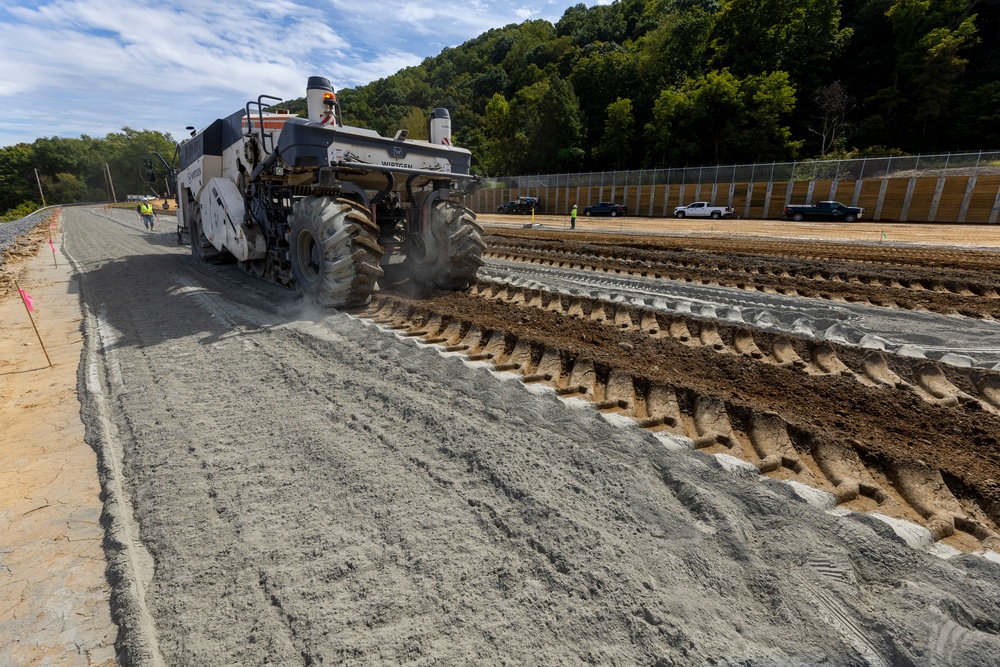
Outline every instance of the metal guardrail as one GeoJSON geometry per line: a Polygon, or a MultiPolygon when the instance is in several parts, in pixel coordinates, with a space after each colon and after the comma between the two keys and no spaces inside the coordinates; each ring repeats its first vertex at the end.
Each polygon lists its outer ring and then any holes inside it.
{"type": "Polygon", "coordinates": [[[813,160],[735,165],[690,167],[512,176],[484,178],[480,187],[488,189],[504,188],[531,189],[539,188],[628,186],[649,185],[694,185],[722,183],[834,180],[858,180],[872,178],[906,178],[914,176],[935,176],[1000,174],[1000,151],[864,158],[836,160],[813,160]]]}

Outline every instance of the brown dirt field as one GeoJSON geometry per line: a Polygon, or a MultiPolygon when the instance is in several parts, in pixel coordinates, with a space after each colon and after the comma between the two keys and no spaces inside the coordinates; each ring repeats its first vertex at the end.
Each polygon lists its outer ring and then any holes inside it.
{"type": "MultiPolygon", "coordinates": [[[[752,429],[752,416],[776,413],[785,421],[799,452],[808,457],[819,445],[855,453],[881,480],[886,493],[893,493],[902,471],[914,467],[940,473],[959,498],[994,534],[1000,522],[1000,418],[994,405],[973,400],[951,408],[913,390],[926,376],[947,377],[973,394],[976,386],[1000,381],[993,372],[960,373],[949,366],[884,357],[905,381],[897,391],[859,384],[869,357],[856,348],[791,341],[804,362],[801,367],[747,361],[746,355],[719,354],[708,346],[695,346],[670,336],[650,337],[629,326],[610,326],[589,314],[594,304],[577,304],[584,311],[573,316],[564,298],[527,293],[520,299],[495,288],[483,287],[468,294],[409,295],[404,291],[382,293],[372,312],[384,309],[408,315],[395,318],[403,326],[424,332],[432,320],[475,331],[504,332],[508,349],[520,344],[561,356],[564,368],[579,360],[631,376],[636,386],[666,386],[692,398],[680,411],[695,414],[697,401],[706,397],[723,402],[736,429],[745,435],[752,429]],[[845,367],[844,373],[819,371],[811,359],[829,349],[845,367]]],[[[1000,232],[994,228],[914,225],[894,227],[887,233],[895,242],[866,243],[866,237],[879,229],[855,224],[807,224],[733,221],[709,222],[620,219],[616,230],[608,219],[578,221],[576,231],[552,229],[553,220],[543,220],[541,228],[512,224],[506,216],[483,216],[489,253],[498,252],[505,258],[558,265],[580,263],[601,272],[652,275],[691,282],[946,314],[958,313],[987,320],[1000,319],[1000,232]],[[973,230],[980,249],[967,249],[973,230]],[[672,233],[653,234],[669,225],[672,233]]],[[[761,350],[774,346],[775,340],[759,333],[716,324],[721,339],[717,346],[731,352],[736,335],[755,337],[761,350]]],[[[902,509],[899,516],[928,525],[934,512],[902,509]]],[[[696,320],[686,320],[682,331],[696,341],[703,326],[696,320]]],[[[976,541],[950,539],[963,550],[980,548],[976,541]]],[[[659,318],[661,331],[670,327],[669,318],[659,318]]],[[[637,324],[644,314],[633,311],[631,321],[637,324]]],[[[899,497],[902,506],[921,502],[899,497]]],[[[761,464],[751,451],[749,460],[761,464]]]]}
{"type": "MultiPolygon", "coordinates": [[[[111,619],[103,548],[102,505],[95,452],[85,443],[77,391],[77,375],[82,345],[79,297],[72,280],[72,269],[60,252],[54,260],[48,246],[48,220],[28,237],[26,246],[3,264],[0,285],[0,322],[4,322],[0,345],[0,416],[4,446],[0,452],[0,572],[9,575],[0,577],[0,663],[8,665],[39,665],[48,664],[92,666],[115,664],[114,643],[117,631],[111,619]],[[38,335],[13,283],[14,278],[35,301],[34,321],[38,335]]],[[[55,218],[55,244],[60,242],[59,218],[55,218]]]]}
{"type": "MultiPolygon", "coordinates": [[[[609,218],[605,217],[589,218],[580,215],[577,220],[577,231],[594,230],[631,234],[696,235],[703,238],[732,238],[757,237],[767,239],[811,239],[841,242],[860,242],[878,245],[909,244],[926,244],[981,248],[1000,248],[1000,225],[919,224],[880,222],[837,223],[833,222],[799,222],[775,220],[707,220],[633,217],[609,218]]],[[[533,222],[530,216],[514,216],[491,214],[480,214],[477,219],[483,224],[505,228],[517,228],[533,222]]],[[[546,229],[569,231],[569,216],[535,215],[534,222],[546,229]]]]}

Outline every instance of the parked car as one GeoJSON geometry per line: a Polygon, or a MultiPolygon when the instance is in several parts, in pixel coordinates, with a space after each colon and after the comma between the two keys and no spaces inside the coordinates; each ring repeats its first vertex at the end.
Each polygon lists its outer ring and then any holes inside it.
{"type": "Polygon", "coordinates": [[[598,204],[585,207],[584,212],[585,216],[602,215],[607,215],[613,217],[626,215],[626,205],[609,202],[599,202],[598,204]]]}
{"type": "Polygon", "coordinates": [[[699,201],[687,205],[675,207],[674,212],[675,217],[679,218],[692,217],[709,217],[715,219],[732,217],[735,213],[735,209],[725,206],[712,206],[709,202],[699,201]]]}
{"type": "Polygon", "coordinates": [[[497,209],[497,213],[506,214],[529,214],[536,212],[540,209],[540,199],[536,197],[519,197],[515,200],[509,201],[501,205],[497,209]]]}
{"type": "Polygon", "coordinates": [[[800,221],[806,218],[820,220],[832,220],[848,222],[854,222],[862,218],[865,209],[857,207],[850,207],[836,201],[822,201],[815,205],[790,205],[785,207],[782,218],[790,218],[796,221],[800,221]]]}

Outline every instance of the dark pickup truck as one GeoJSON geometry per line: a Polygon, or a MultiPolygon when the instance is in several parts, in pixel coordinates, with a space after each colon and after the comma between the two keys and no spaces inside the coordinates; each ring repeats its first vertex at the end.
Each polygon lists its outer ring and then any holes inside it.
{"type": "Polygon", "coordinates": [[[626,206],[609,202],[600,202],[595,205],[585,207],[584,211],[584,215],[588,216],[601,215],[608,215],[613,217],[626,215],[626,206]]]}
{"type": "Polygon", "coordinates": [[[850,207],[836,201],[822,201],[815,205],[790,205],[785,207],[782,217],[798,221],[805,219],[830,220],[849,222],[854,222],[862,218],[865,209],[857,207],[850,207]]]}
{"type": "Polygon", "coordinates": [[[508,214],[520,214],[527,215],[540,210],[540,200],[536,197],[518,197],[517,200],[509,201],[501,205],[497,209],[497,213],[508,214]]]}

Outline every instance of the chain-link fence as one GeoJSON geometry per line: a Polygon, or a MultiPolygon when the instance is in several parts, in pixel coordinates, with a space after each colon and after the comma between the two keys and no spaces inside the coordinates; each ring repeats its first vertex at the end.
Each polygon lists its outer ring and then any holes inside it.
{"type": "Polygon", "coordinates": [[[580,173],[512,176],[483,179],[482,188],[500,188],[523,189],[577,187],[624,187],[650,185],[694,185],[726,183],[834,180],[857,180],[875,178],[901,178],[933,176],[966,176],[990,174],[1000,174],[1000,151],[980,152],[868,158],[837,160],[811,160],[791,162],[592,172],[580,173]]]}

